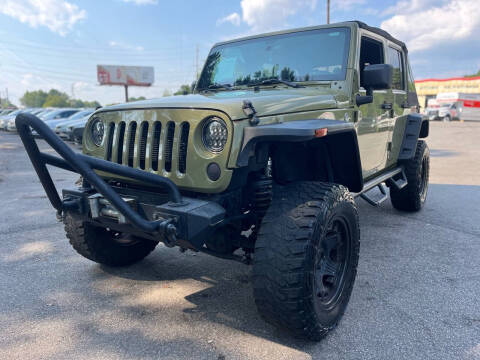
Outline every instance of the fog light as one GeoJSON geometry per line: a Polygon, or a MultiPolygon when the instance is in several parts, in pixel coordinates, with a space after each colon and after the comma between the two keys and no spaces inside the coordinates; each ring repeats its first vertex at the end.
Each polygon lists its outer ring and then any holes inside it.
{"type": "Polygon", "coordinates": [[[215,181],[219,179],[221,174],[221,170],[219,165],[217,163],[211,162],[207,167],[207,174],[210,180],[215,181]]]}

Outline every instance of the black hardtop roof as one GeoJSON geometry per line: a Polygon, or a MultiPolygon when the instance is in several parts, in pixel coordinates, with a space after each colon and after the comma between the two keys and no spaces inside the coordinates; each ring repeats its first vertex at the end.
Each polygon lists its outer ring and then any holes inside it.
{"type": "Polygon", "coordinates": [[[355,20],[348,21],[321,25],[308,27],[291,29],[254,35],[219,42],[213,45],[213,47],[247,40],[255,39],[260,37],[264,37],[282,34],[287,33],[292,33],[302,31],[312,30],[316,29],[343,26],[354,24],[358,27],[379,35],[401,47],[406,53],[407,51],[406,44],[392,36],[386,31],[382,29],[375,27],[370,26],[361,21],[355,20]]]}
{"type": "Polygon", "coordinates": [[[351,22],[357,23],[359,27],[368,31],[372,32],[381,36],[398,45],[402,47],[405,52],[407,52],[407,48],[404,42],[401,41],[397,39],[392,36],[386,31],[382,29],[376,27],[372,27],[368,25],[363,22],[356,20],[351,22]]]}

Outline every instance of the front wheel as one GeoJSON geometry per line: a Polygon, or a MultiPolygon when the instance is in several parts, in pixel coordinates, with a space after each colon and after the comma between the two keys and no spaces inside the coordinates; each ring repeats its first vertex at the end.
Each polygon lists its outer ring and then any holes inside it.
{"type": "Polygon", "coordinates": [[[446,115],[443,119],[444,122],[450,122],[451,120],[451,116],[450,115],[446,115]]]}
{"type": "Polygon", "coordinates": [[[349,301],[356,275],[359,252],[359,225],[357,209],[353,198],[346,188],[341,185],[311,182],[303,182],[275,187],[273,201],[262,222],[255,247],[253,270],[253,286],[255,302],[260,313],[264,319],[273,324],[288,329],[297,336],[313,340],[319,340],[329,333],[337,325],[343,314],[349,301]]]}
{"type": "Polygon", "coordinates": [[[86,258],[95,262],[110,266],[126,266],[142,260],[156,247],[157,243],[155,242],[130,235],[123,234],[109,229],[94,226],[90,223],[79,220],[67,213],[64,220],[66,235],[72,246],[78,253],[86,258]]]}

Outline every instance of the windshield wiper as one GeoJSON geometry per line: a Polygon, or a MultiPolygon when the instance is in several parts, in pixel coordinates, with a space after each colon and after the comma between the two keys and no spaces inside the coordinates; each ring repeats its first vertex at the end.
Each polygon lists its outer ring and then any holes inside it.
{"type": "Polygon", "coordinates": [[[226,84],[215,83],[211,84],[206,88],[202,88],[201,91],[206,91],[218,89],[222,89],[233,90],[232,86],[230,84],[226,84]]]}
{"type": "Polygon", "coordinates": [[[295,88],[304,87],[296,83],[284,80],[273,78],[271,79],[266,79],[259,82],[247,84],[250,86],[266,85],[281,84],[287,85],[287,86],[295,88]]]}

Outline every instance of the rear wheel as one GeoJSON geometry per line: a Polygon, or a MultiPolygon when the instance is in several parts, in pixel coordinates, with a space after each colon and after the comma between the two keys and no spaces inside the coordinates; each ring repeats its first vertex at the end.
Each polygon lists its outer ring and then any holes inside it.
{"type": "Polygon", "coordinates": [[[425,141],[419,140],[417,144],[415,156],[411,159],[401,162],[404,166],[408,184],[403,189],[398,190],[393,187],[390,187],[390,196],[392,204],[396,209],[409,212],[418,211],[422,208],[426,200],[427,196],[430,164],[429,149],[425,141]]]}
{"type": "Polygon", "coordinates": [[[273,201],[261,225],[255,248],[253,270],[253,282],[255,302],[260,313],[264,319],[273,324],[288,329],[298,336],[312,340],[319,340],[335,327],[342,316],[348,303],[355,279],[359,253],[359,227],[357,210],[353,198],[345,187],[333,184],[305,182],[275,187],[273,201]]]}
{"type": "Polygon", "coordinates": [[[147,256],[158,245],[155,242],[130,235],[127,235],[104,228],[96,227],[89,223],[76,219],[72,215],[67,214],[64,221],[66,234],[72,247],[81,255],[88,259],[98,263],[110,266],[126,266],[141,260],[147,256]]]}

